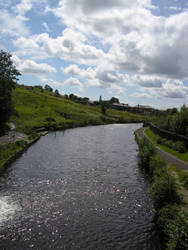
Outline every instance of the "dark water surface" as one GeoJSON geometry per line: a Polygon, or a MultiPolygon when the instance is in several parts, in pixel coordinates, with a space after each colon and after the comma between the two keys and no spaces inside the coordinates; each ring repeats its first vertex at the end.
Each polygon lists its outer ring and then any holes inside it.
{"type": "Polygon", "coordinates": [[[134,249],[143,250],[160,249],[155,242],[151,243],[155,238],[152,228],[152,219],[154,214],[152,204],[147,191],[147,184],[137,165],[137,147],[133,133],[140,126],[133,124],[126,125],[114,125],[80,128],[67,130],[63,132],[50,133],[33,145],[11,166],[0,180],[0,249],[66,249],[70,250],[83,249],[93,250],[102,249],[110,250],[123,249],[134,249]]]}

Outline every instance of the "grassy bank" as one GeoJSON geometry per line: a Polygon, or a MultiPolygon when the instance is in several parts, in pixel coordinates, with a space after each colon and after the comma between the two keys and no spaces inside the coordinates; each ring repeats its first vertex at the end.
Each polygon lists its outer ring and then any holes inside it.
{"type": "Polygon", "coordinates": [[[121,123],[138,122],[144,120],[145,116],[133,114],[116,110],[108,109],[106,115],[102,115],[100,106],[83,105],[83,104],[76,103],[62,96],[56,97],[50,92],[46,91],[42,93],[36,89],[29,90],[21,86],[17,86],[13,93],[13,99],[15,111],[10,120],[15,123],[18,130],[28,134],[32,131],[38,128],[44,128],[47,130],[54,130],[70,128],[81,126],[94,125],[99,125],[113,123],[121,123]]]}
{"type": "Polygon", "coordinates": [[[9,143],[0,146],[0,174],[4,171],[7,166],[12,162],[23,152],[33,143],[41,137],[36,133],[34,133],[29,135],[27,140],[19,140],[14,143],[9,143]]]}
{"type": "Polygon", "coordinates": [[[25,147],[25,141],[18,141],[15,143],[10,143],[0,147],[0,172],[2,172],[4,170],[5,166],[6,163],[18,152],[25,147]]]}
{"type": "Polygon", "coordinates": [[[136,133],[136,140],[139,146],[139,151],[138,155],[139,165],[145,172],[149,178],[150,182],[150,194],[153,200],[154,206],[156,211],[155,222],[159,230],[163,244],[166,249],[174,250],[183,249],[188,249],[188,223],[187,219],[188,213],[187,204],[183,201],[180,190],[180,184],[171,166],[162,160],[160,156],[156,154],[155,147],[145,138],[140,137],[138,133],[136,133]]]}
{"type": "Polygon", "coordinates": [[[183,152],[179,152],[182,148],[183,146],[180,144],[179,146],[177,142],[177,147],[175,144],[174,147],[178,148],[176,149],[180,149],[179,151],[168,147],[169,146],[165,146],[167,145],[171,146],[170,145],[174,146],[172,141],[168,141],[163,139],[159,136],[154,133],[148,128],[145,131],[146,135],[151,139],[153,143],[165,151],[173,155],[178,158],[187,162],[188,162],[188,152],[185,152],[185,149],[183,152]],[[166,145],[164,145],[163,144],[163,143],[166,144],[166,145]]]}

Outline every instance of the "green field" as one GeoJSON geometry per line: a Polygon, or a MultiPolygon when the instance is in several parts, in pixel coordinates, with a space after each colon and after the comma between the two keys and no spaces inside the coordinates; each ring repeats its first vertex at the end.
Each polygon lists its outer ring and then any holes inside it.
{"type": "Polygon", "coordinates": [[[52,129],[56,130],[59,129],[64,129],[74,127],[92,125],[99,125],[113,123],[121,123],[138,122],[143,120],[145,116],[138,115],[116,110],[108,109],[106,115],[102,115],[100,106],[95,106],[80,104],[69,100],[62,96],[58,97],[46,91],[42,93],[36,89],[29,90],[21,86],[17,86],[13,92],[13,100],[15,111],[10,120],[15,123],[17,130],[24,132],[28,134],[33,130],[43,127],[47,129],[47,130],[52,129]]]}

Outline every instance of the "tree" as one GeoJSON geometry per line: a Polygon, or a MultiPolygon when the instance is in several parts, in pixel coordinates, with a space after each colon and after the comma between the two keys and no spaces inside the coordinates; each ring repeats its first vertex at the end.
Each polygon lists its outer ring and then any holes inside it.
{"type": "Polygon", "coordinates": [[[44,88],[45,88],[45,90],[52,92],[53,92],[53,88],[47,84],[46,84],[44,88]]]}
{"type": "Polygon", "coordinates": [[[18,81],[17,76],[21,75],[19,71],[16,68],[11,59],[12,55],[9,53],[2,50],[0,52],[0,133],[4,132],[6,122],[8,121],[12,111],[12,101],[11,97],[13,86],[14,88],[15,82],[13,81],[18,81]]]}
{"type": "Polygon", "coordinates": [[[9,53],[2,50],[0,52],[0,76],[7,79],[12,81],[12,82],[16,80],[17,82],[17,76],[21,75],[19,71],[16,68],[12,60],[11,59],[12,55],[9,53]]]}
{"type": "Polygon", "coordinates": [[[60,96],[59,92],[56,88],[55,93],[55,94],[57,97],[60,96]]]}
{"type": "Polygon", "coordinates": [[[119,99],[114,97],[113,96],[110,100],[110,103],[119,103],[119,99]]]}

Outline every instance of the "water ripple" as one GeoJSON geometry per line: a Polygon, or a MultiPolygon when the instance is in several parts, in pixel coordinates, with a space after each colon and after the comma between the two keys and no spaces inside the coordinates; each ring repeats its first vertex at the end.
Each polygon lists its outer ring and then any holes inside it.
{"type": "Polygon", "coordinates": [[[153,240],[154,236],[152,220],[154,212],[151,201],[147,192],[147,184],[138,168],[136,154],[137,145],[134,140],[133,131],[140,125],[112,125],[73,129],[62,132],[51,133],[44,137],[31,147],[21,158],[16,161],[1,180],[0,205],[0,248],[11,249],[83,249],[91,250],[104,249],[110,250],[127,249],[161,249],[153,240]]]}

